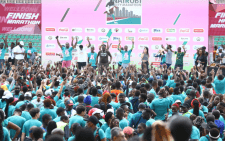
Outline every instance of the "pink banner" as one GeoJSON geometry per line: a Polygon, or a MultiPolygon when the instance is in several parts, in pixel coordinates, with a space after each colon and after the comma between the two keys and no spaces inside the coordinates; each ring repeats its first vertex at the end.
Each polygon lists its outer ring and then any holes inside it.
{"type": "Polygon", "coordinates": [[[0,33],[15,34],[41,34],[41,16],[42,12],[41,8],[41,4],[0,4],[0,33]]]}

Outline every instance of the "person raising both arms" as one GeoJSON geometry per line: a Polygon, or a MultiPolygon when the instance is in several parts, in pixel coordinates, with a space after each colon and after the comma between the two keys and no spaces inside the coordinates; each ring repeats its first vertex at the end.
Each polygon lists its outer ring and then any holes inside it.
{"type": "Polygon", "coordinates": [[[121,42],[119,38],[119,42],[118,49],[121,53],[122,55],[122,66],[124,70],[129,64],[130,63],[130,59],[131,53],[134,47],[134,39],[132,39],[132,47],[128,52],[128,46],[126,45],[124,46],[124,50],[121,50],[120,47],[121,42]]]}
{"type": "Polygon", "coordinates": [[[174,53],[178,55],[176,57],[175,70],[178,66],[180,69],[181,70],[183,70],[183,58],[186,53],[185,47],[183,45],[182,47],[184,50],[184,52],[181,52],[181,47],[179,47],[177,48],[177,52],[174,53]]]}
{"type": "Polygon", "coordinates": [[[172,50],[172,46],[167,44],[167,46],[166,50],[162,44],[161,46],[163,50],[164,48],[164,52],[165,50],[167,52],[166,57],[166,64],[168,69],[171,65],[172,63],[172,52],[175,52],[173,51],[172,50]]]}
{"type": "Polygon", "coordinates": [[[112,56],[110,52],[106,50],[106,46],[104,43],[101,48],[102,48],[102,50],[98,52],[97,59],[96,60],[96,64],[98,64],[98,65],[100,69],[100,74],[102,74],[104,67],[103,69],[103,65],[106,69],[108,67],[112,60],[112,56]],[[100,60],[99,65],[98,62],[98,57],[100,57],[100,60]],[[108,61],[108,56],[110,56],[110,61],[108,61]]]}
{"type": "MultiPolygon", "coordinates": [[[[85,46],[87,46],[88,47],[83,47],[83,45],[79,45],[79,48],[77,49],[78,57],[78,61],[77,59],[78,65],[79,70],[81,70],[81,68],[86,66],[87,58],[87,48],[90,48],[91,46],[90,40],[88,36],[87,39],[87,40],[89,44],[85,46]]],[[[76,46],[75,47],[76,49],[76,46]]]]}
{"type": "MultiPolygon", "coordinates": [[[[70,47],[69,43],[67,42],[65,47],[61,45],[58,39],[58,36],[56,36],[57,42],[62,51],[63,54],[63,58],[62,67],[66,67],[66,68],[70,67],[72,58],[72,50],[76,47],[77,43],[77,39],[76,38],[76,42],[74,46],[70,47]]],[[[72,37],[72,41],[73,43],[73,39],[72,37]]]]}
{"type": "Polygon", "coordinates": [[[96,63],[97,53],[95,52],[94,51],[95,48],[93,46],[91,47],[91,51],[92,52],[88,53],[88,63],[90,63],[94,70],[95,69],[97,68],[96,63]]]}
{"type": "Polygon", "coordinates": [[[148,49],[149,48],[145,47],[143,53],[141,55],[142,64],[141,65],[143,71],[144,69],[144,63],[147,67],[147,71],[149,74],[149,54],[148,49]]]}

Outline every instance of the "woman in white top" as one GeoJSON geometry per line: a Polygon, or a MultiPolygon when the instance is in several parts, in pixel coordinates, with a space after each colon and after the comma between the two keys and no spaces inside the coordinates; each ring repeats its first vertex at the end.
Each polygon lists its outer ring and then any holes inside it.
{"type": "Polygon", "coordinates": [[[8,47],[8,51],[9,55],[8,59],[8,63],[11,62],[13,66],[14,64],[15,59],[14,56],[13,49],[15,46],[15,44],[16,43],[12,42],[10,47],[8,47]]]}

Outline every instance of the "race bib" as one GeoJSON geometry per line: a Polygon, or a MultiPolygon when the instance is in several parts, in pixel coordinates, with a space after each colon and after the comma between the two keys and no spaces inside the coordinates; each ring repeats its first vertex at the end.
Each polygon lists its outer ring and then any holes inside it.
{"type": "Polygon", "coordinates": [[[90,59],[94,60],[94,55],[91,55],[90,59]]]}
{"type": "Polygon", "coordinates": [[[124,55],[124,59],[127,60],[128,60],[128,53],[125,53],[124,55]]]}
{"type": "Polygon", "coordinates": [[[67,50],[65,50],[65,56],[69,57],[67,56],[69,56],[69,51],[67,50]]]}
{"type": "Polygon", "coordinates": [[[28,53],[31,53],[31,50],[28,50],[28,53]]]}

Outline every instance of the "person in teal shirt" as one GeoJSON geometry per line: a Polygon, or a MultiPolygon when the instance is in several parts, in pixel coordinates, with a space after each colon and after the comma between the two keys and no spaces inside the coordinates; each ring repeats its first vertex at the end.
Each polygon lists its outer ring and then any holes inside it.
{"type": "Polygon", "coordinates": [[[195,126],[192,126],[192,130],[190,139],[198,139],[199,141],[200,137],[200,133],[199,129],[195,126]]]}
{"type": "MultiPolygon", "coordinates": [[[[29,48],[25,50],[26,56],[25,58],[27,58],[27,62],[29,62],[29,60],[34,52],[35,56],[37,56],[37,50],[36,49],[32,47],[32,42],[29,42],[29,48]]],[[[32,61],[33,63],[33,60],[32,61]]]]}
{"type": "Polygon", "coordinates": [[[161,59],[160,65],[162,65],[166,64],[166,53],[165,55],[164,51],[159,50],[159,54],[158,54],[153,57],[160,57],[161,59]]]}
{"type": "Polygon", "coordinates": [[[216,93],[219,94],[224,94],[225,92],[225,86],[224,88],[225,83],[225,79],[223,75],[217,75],[214,80],[215,88],[216,93]]]}
{"type": "MultiPolygon", "coordinates": [[[[22,129],[24,124],[26,121],[26,119],[22,117],[21,118],[22,112],[20,109],[16,109],[14,112],[14,115],[8,118],[8,121],[13,123],[20,127],[22,129]]],[[[11,129],[10,130],[10,137],[13,138],[15,136],[16,132],[15,130],[11,129]]]]}
{"type": "Polygon", "coordinates": [[[41,127],[42,125],[42,123],[41,122],[37,120],[40,116],[40,110],[38,108],[34,108],[29,111],[31,112],[29,112],[32,117],[33,118],[25,122],[23,126],[21,140],[24,140],[25,138],[25,136],[29,136],[29,131],[32,126],[34,126],[41,127]]]}
{"type": "Polygon", "coordinates": [[[91,99],[91,106],[94,107],[94,105],[99,103],[99,97],[97,96],[97,92],[94,96],[94,94],[92,94],[91,99]]]}
{"type": "Polygon", "coordinates": [[[157,114],[155,118],[155,120],[165,120],[165,114],[168,112],[170,100],[167,97],[166,99],[166,95],[167,95],[165,90],[163,87],[162,90],[161,88],[159,92],[158,95],[159,93],[159,98],[154,99],[150,105],[150,108],[157,114]]]}
{"type": "Polygon", "coordinates": [[[220,132],[217,128],[216,124],[212,122],[208,122],[207,124],[205,123],[202,124],[202,126],[204,129],[204,131],[205,129],[207,134],[206,136],[202,136],[199,141],[212,141],[210,140],[217,141],[222,141],[222,139],[220,137],[220,132]]]}
{"type": "Polygon", "coordinates": [[[45,99],[44,102],[44,108],[45,109],[41,110],[39,120],[40,121],[42,122],[42,117],[44,114],[48,114],[53,118],[51,119],[55,119],[57,116],[55,110],[51,109],[50,108],[51,104],[51,100],[49,99],[45,99]]]}
{"type": "Polygon", "coordinates": [[[124,110],[122,108],[118,108],[116,112],[116,116],[120,121],[119,122],[119,126],[122,130],[126,127],[129,126],[128,122],[126,118],[124,118],[124,110]]]}
{"type": "Polygon", "coordinates": [[[6,47],[8,46],[7,40],[8,38],[6,35],[5,40],[3,37],[3,39],[5,43],[5,45],[2,43],[0,43],[0,69],[2,69],[2,67],[1,63],[3,63],[4,66],[5,60],[4,59],[6,51],[6,47]]]}
{"type": "Polygon", "coordinates": [[[121,41],[119,40],[118,50],[121,52],[122,56],[122,66],[124,70],[127,66],[128,68],[129,62],[130,64],[130,59],[131,53],[134,47],[134,39],[132,39],[132,47],[128,52],[128,46],[126,45],[124,46],[124,50],[121,50],[120,47],[121,41]]]}
{"type": "Polygon", "coordinates": [[[86,120],[85,122],[83,117],[86,113],[86,110],[84,106],[82,104],[80,107],[79,105],[76,109],[77,113],[77,115],[71,117],[69,121],[69,128],[71,128],[72,124],[75,123],[79,123],[81,127],[85,127],[86,123],[86,120]]]}
{"type": "Polygon", "coordinates": [[[91,47],[91,51],[92,52],[88,53],[88,61],[91,65],[93,68],[94,69],[96,69],[97,68],[96,63],[97,53],[95,52],[94,51],[95,48],[93,47],[91,47]]]}
{"type": "Polygon", "coordinates": [[[181,113],[183,113],[182,117],[183,116],[188,117],[190,120],[190,116],[193,114],[187,110],[190,108],[189,104],[185,103],[179,107],[181,107],[181,113]]]}
{"type": "Polygon", "coordinates": [[[147,128],[148,127],[152,125],[155,121],[154,119],[150,118],[146,123],[147,128]]]}
{"type": "Polygon", "coordinates": [[[87,127],[93,130],[94,134],[94,137],[96,137],[96,135],[97,131],[100,139],[101,140],[102,140],[106,138],[104,131],[101,129],[96,127],[98,126],[96,126],[99,122],[99,121],[96,116],[90,116],[87,120],[87,127]]]}
{"type": "MultiPolygon", "coordinates": [[[[66,43],[66,47],[62,46],[59,41],[58,38],[58,36],[56,36],[57,42],[62,51],[63,55],[63,58],[62,67],[66,67],[66,68],[70,67],[72,58],[72,50],[76,47],[77,43],[77,39],[78,40],[76,37],[76,42],[74,46],[72,45],[72,47],[68,47],[70,46],[68,42],[66,43]]],[[[73,44],[74,37],[72,37],[72,44],[73,44]]]]}

